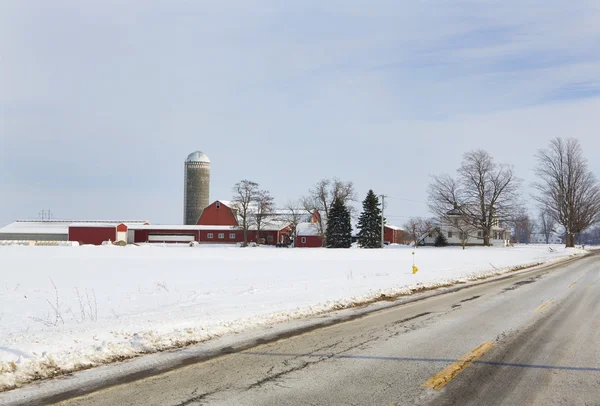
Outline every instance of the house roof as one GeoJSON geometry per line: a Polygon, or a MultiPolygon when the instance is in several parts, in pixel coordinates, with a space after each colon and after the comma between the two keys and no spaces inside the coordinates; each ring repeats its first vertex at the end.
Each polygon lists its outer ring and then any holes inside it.
{"type": "Polygon", "coordinates": [[[463,214],[461,210],[457,207],[454,208],[446,213],[448,215],[454,215],[459,216],[463,214]]]}

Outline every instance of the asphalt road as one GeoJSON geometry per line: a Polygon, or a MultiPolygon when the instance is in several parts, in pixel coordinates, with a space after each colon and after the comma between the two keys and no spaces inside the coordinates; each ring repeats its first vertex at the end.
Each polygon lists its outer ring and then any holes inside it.
{"type": "Polygon", "coordinates": [[[533,272],[377,312],[361,318],[185,367],[160,375],[107,389],[60,403],[64,406],[121,405],[442,405],[600,405],[600,256],[592,256],[548,272],[533,272]]]}

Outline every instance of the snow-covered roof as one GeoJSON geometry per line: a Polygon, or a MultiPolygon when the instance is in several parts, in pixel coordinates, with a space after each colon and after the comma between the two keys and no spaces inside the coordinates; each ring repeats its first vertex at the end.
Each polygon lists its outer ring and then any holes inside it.
{"type": "MultiPolygon", "coordinates": [[[[261,224],[261,230],[266,231],[279,231],[287,227],[291,224],[287,221],[268,221],[263,224],[261,224]]],[[[255,230],[258,228],[254,225],[250,227],[251,230],[255,230]]]]}
{"type": "Polygon", "coordinates": [[[300,223],[297,225],[296,232],[297,236],[317,236],[319,235],[318,228],[316,223],[300,223]]]}
{"type": "Polygon", "coordinates": [[[138,224],[148,223],[143,220],[137,220],[115,221],[110,220],[100,221],[93,220],[89,221],[59,220],[46,220],[42,221],[26,220],[19,220],[0,228],[0,233],[5,234],[43,234],[58,235],[62,234],[67,235],[68,233],[69,226],[90,227],[98,227],[115,226],[122,223],[128,226],[138,224]]]}
{"type": "Polygon", "coordinates": [[[93,222],[83,222],[79,223],[72,223],[67,226],[69,227],[73,227],[100,228],[109,228],[109,227],[113,228],[117,226],[117,225],[122,223],[113,223],[105,222],[107,223],[93,222]]]}
{"type": "Polygon", "coordinates": [[[217,231],[238,230],[239,228],[234,226],[196,225],[135,225],[128,227],[131,230],[158,230],[193,231],[206,230],[210,231],[212,230],[217,231]]]}
{"type": "Polygon", "coordinates": [[[404,231],[405,231],[405,229],[401,227],[397,226],[389,225],[390,224],[385,224],[385,227],[393,230],[404,231]]]}
{"type": "Polygon", "coordinates": [[[68,230],[69,222],[55,221],[17,221],[0,228],[0,234],[47,234],[58,235],[63,234],[68,235],[68,230]]]}

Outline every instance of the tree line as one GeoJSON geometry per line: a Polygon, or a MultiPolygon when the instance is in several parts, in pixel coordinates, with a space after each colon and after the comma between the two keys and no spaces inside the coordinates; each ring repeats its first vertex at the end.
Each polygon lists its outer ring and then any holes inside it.
{"type": "MultiPolygon", "coordinates": [[[[320,180],[311,188],[306,196],[297,200],[287,202],[282,209],[283,214],[277,216],[276,209],[273,198],[268,190],[261,189],[258,183],[248,180],[243,180],[235,184],[232,190],[233,194],[232,204],[235,208],[240,228],[244,234],[244,245],[248,244],[248,236],[251,231],[256,232],[256,237],[260,236],[262,228],[268,223],[269,219],[274,217],[282,219],[288,224],[292,240],[297,239],[297,228],[300,223],[309,218],[315,228],[315,232],[322,239],[324,247],[333,248],[349,248],[352,243],[352,216],[355,210],[349,203],[357,200],[354,186],[352,182],[346,182],[334,178],[320,180]]],[[[381,248],[381,212],[379,199],[371,189],[363,202],[363,209],[358,220],[358,243],[365,248],[381,248]]]]}
{"type": "MultiPolygon", "coordinates": [[[[479,239],[483,245],[490,245],[494,226],[511,226],[516,241],[527,243],[534,232],[544,235],[546,243],[559,227],[563,229],[567,247],[574,247],[576,235],[588,230],[600,220],[600,187],[594,174],[590,171],[578,139],[557,138],[535,154],[536,166],[534,170],[537,180],[532,185],[534,192],[531,197],[540,212],[535,220],[528,212],[521,188],[524,181],[515,174],[513,167],[496,161],[489,152],[480,149],[466,152],[454,177],[448,174],[434,175],[428,189],[427,205],[434,218],[412,218],[404,224],[406,232],[417,247],[422,239],[444,224],[452,226],[464,248],[470,239],[479,239]]],[[[325,247],[342,248],[351,246],[352,230],[351,218],[355,215],[355,208],[349,203],[358,201],[354,184],[334,178],[318,181],[302,199],[290,201],[284,205],[285,219],[289,224],[292,240],[297,238],[297,227],[308,215],[325,247]]],[[[237,182],[233,189],[234,199],[246,245],[250,228],[254,227],[258,235],[267,220],[275,210],[274,200],[269,191],[261,189],[258,183],[247,180],[237,182]]],[[[373,248],[381,247],[381,210],[381,204],[376,194],[370,189],[362,204],[362,211],[358,219],[358,242],[362,247],[373,248]]]]}

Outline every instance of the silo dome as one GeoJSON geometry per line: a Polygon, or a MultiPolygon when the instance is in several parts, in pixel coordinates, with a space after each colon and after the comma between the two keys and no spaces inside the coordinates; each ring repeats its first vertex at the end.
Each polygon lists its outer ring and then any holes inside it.
{"type": "Polygon", "coordinates": [[[186,162],[197,162],[210,163],[210,160],[206,154],[200,151],[196,151],[188,155],[186,162]]]}

